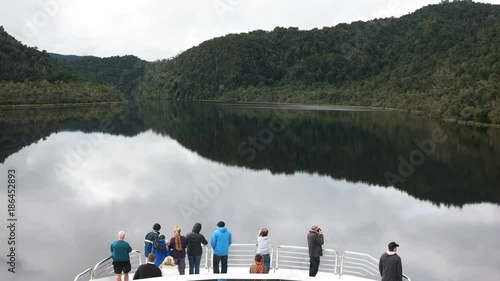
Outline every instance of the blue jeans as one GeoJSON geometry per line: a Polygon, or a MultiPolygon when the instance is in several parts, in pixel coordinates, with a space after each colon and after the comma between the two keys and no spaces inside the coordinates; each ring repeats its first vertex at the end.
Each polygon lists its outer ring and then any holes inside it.
{"type": "Polygon", "coordinates": [[[188,256],[189,264],[189,274],[199,274],[200,267],[201,255],[199,256],[188,256]]]}
{"type": "Polygon", "coordinates": [[[269,269],[267,270],[271,271],[270,262],[270,256],[269,254],[265,254],[264,256],[263,254],[264,260],[264,265],[269,269]]]}

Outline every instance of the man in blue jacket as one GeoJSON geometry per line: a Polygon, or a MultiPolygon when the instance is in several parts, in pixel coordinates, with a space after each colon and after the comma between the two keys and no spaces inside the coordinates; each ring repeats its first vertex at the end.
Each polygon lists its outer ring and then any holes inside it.
{"type": "Polygon", "coordinates": [[[149,253],[153,253],[153,248],[157,251],[161,252],[165,252],[167,251],[166,247],[163,247],[159,245],[159,238],[161,226],[159,223],[155,223],[153,227],[153,230],[147,234],[146,234],[144,242],[145,242],[144,249],[144,253],[146,258],[148,257],[149,253]]]}
{"type": "Polygon", "coordinates": [[[227,273],[227,268],[229,248],[232,243],[232,236],[225,226],[225,224],[223,221],[219,221],[217,224],[218,229],[212,234],[211,241],[211,246],[214,250],[213,261],[213,265],[214,273],[221,273],[227,273]],[[219,262],[221,262],[221,268],[220,272],[219,271],[219,262]]]}

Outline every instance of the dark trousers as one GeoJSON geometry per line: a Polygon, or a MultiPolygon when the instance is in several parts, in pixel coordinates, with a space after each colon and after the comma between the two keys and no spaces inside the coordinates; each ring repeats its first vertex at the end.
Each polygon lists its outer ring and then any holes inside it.
{"type": "Polygon", "coordinates": [[[318,272],[319,268],[320,261],[320,257],[310,257],[310,261],[309,276],[311,277],[315,277],[318,272]]]}
{"type": "Polygon", "coordinates": [[[223,273],[227,273],[227,268],[228,256],[218,256],[214,254],[213,257],[213,273],[223,273]],[[221,271],[219,272],[219,262],[221,262],[221,271]]]}
{"type": "Polygon", "coordinates": [[[199,274],[200,266],[201,256],[188,256],[189,264],[189,274],[199,274]]]}

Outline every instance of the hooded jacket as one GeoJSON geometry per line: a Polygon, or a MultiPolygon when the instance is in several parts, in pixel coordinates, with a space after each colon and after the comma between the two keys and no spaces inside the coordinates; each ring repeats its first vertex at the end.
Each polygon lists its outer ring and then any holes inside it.
{"type": "Polygon", "coordinates": [[[220,227],[212,234],[211,241],[211,245],[214,250],[214,255],[219,256],[227,256],[229,251],[229,248],[232,243],[232,236],[230,231],[228,231],[226,227],[220,227]]]}
{"type": "Polygon", "coordinates": [[[187,250],[187,255],[190,256],[201,256],[202,254],[202,248],[201,244],[206,245],[208,244],[208,242],[205,238],[204,235],[200,234],[201,228],[202,230],[202,225],[199,223],[195,223],[195,224],[192,229],[192,232],[188,233],[186,237],[188,243],[187,250]]]}
{"type": "Polygon", "coordinates": [[[388,252],[383,253],[379,261],[379,270],[382,277],[382,281],[402,281],[402,265],[401,258],[394,252],[386,251],[388,252]]]}

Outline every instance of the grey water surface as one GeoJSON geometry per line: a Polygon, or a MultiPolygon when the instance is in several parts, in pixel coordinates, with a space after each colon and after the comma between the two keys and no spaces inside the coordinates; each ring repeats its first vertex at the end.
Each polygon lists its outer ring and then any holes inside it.
{"type": "MultiPolygon", "coordinates": [[[[161,232],[171,237],[175,224],[181,226],[183,235],[189,232],[195,222],[202,222],[204,236],[209,238],[219,220],[224,220],[236,243],[254,243],[258,230],[267,226],[274,244],[306,246],[306,234],[311,224],[319,224],[325,233],[325,248],[363,252],[378,258],[391,240],[401,244],[398,253],[402,258],[404,272],[414,280],[437,281],[497,280],[500,273],[500,240],[500,130],[468,127],[436,122],[402,112],[327,107],[248,105],[178,102],[145,102],[116,108],[28,109],[3,112],[0,121],[0,173],[3,202],[7,202],[7,170],[15,169],[16,176],[16,274],[9,273],[7,239],[10,234],[4,226],[1,232],[2,274],[11,280],[72,280],[79,273],[109,255],[109,246],[121,229],[127,232],[126,239],[134,249],[143,250],[143,238],[156,221],[162,225],[161,232]]],[[[7,203],[3,203],[2,220],[7,224],[7,203]]]]}

